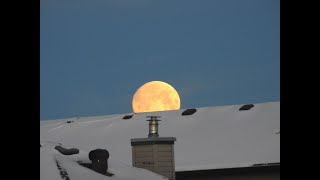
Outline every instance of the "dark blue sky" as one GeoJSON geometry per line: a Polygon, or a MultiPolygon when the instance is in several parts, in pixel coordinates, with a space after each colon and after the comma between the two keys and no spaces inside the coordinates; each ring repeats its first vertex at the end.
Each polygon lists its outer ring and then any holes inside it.
{"type": "Polygon", "coordinates": [[[280,100],[280,4],[278,0],[120,0],[41,0],[40,45],[40,87],[41,119],[52,119],[83,116],[90,116],[132,112],[131,101],[135,92],[143,83],[154,80],[164,81],[172,85],[180,95],[182,108],[265,102],[280,100]]]}

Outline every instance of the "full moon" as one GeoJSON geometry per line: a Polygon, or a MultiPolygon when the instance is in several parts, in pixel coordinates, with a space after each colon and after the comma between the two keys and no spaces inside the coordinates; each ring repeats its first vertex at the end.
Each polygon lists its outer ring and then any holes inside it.
{"type": "Polygon", "coordinates": [[[170,85],[164,82],[160,81],[152,81],[142,85],[136,92],[134,95],[132,102],[133,111],[136,113],[143,112],[153,112],[157,111],[176,110],[180,109],[180,98],[178,92],[170,85]]]}

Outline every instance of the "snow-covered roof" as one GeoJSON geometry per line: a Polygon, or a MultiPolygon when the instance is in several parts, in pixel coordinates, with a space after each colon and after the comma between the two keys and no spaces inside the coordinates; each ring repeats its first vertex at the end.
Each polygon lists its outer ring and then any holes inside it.
{"type": "Polygon", "coordinates": [[[146,116],[155,115],[161,116],[159,124],[159,133],[160,137],[176,137],[175,146],[175,163],[176,171],[183,171],[213,169],[241,167],[248,167],[257,164],[280,163],[280,102],[258,103],[248,110],[238,111],[244,104],[238,105],[196,108],[197,110],[193,115],[182,116],[181,113],[186,109],[159,112],[134,114],[131,119],[123,119],[126,114],[122,114],[103,116],[74,118],[45,121],[40,121],[40,142],[44,144],[53,143],[59,143],[75,147],[87,152],[97,148],[107,149],[110,154],[110,161],[118,162],[130,166],[132,163],[132,156],[130,139],[135,138],[145,138],[148,134],[148,124],[146,116]],[[66,122],[71,120],[71,124],[66,122]]]}
{"type": "Polygon", "coordinates": [[[79,154],[69,155],[68,156],[60,154],[58,151],[54,150],[54,147],[59,144],[51,142],[45,142],[40,149],[40,180],[59,180],[63,179],[68,180],[68,179],[73,180],[127,180],[162,180],[169,179],[165,177],[144,169],[136,168],[114,160],[114,157],[107,161],[109,165],[108,172],[114,174],[114,175],[110,177],[97,173],[90,169],[80,165],[78,162],[86,163],[90,163],[88,156],[88,152],[80,150],[79,154]]]}

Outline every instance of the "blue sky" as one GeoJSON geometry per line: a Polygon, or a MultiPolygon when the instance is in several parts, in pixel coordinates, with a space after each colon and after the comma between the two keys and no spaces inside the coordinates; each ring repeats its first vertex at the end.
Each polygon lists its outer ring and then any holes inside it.
{"type": "Polygon", "coordinates": [[[143,84],[149,81],[158,80],[171,84],[180,94],[182,108],[214,106],[249,103],[256,103],[280,100],[280,2],[275,0],[144,0],[40,0],[40,27],[40,114],[42,120],[73,117],[102,115],[132,112],[131,102],[135,91],[143,84]]]}

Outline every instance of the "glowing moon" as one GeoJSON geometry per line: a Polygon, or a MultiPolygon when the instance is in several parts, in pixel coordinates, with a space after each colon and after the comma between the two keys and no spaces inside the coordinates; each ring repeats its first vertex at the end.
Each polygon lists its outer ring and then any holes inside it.
{"type": "Polygon", "coordinates": [[[165,111],[168,110],[176,110],[180,109],[180,99],[179,95],[175,89],[170,85],[164,82],[158,81],[152,81],[142,85],[136,92],[134,95],[132,102],[133,111],[136,113],[143,112],[165,111]]]}

